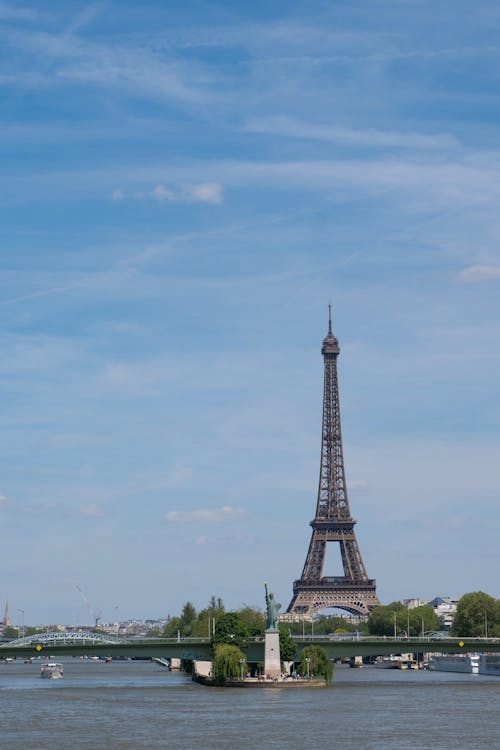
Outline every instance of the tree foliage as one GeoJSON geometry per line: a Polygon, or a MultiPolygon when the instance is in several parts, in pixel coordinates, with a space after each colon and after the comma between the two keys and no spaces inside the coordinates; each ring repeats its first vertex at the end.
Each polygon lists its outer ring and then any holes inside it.
{"type": "Polygon", "coordinates": [[[371,613],[368,622],[369,633],[373,635],[399,636],[403,635],[411,637],[420,636],[422,631],[426,632],[439,629],[439,619],[431,606],[426,605],[408,609],[400,602],[393,602],[388,605],[376,607],[371,613]]]}
{"type": "Polygon", "coordinates": [[[184,606],[181,615],[170,619],[162,633],[163,637],[175,637],[179,634],[182,637],[211,637],[213,620],[224,613],[224,605],[221,598],[212,596],[208,606],[197,614],[195,607],[191,602],[187,602],[184,606]]]}
{"type": "Polygon", "coordinates": [[[490,637],[500,637],[500,601],[481,591],[464,594],[459,600],[453,626],[451,631],[453,635],[464,637],[483,637],[487,635],[490,637]]]}
{"type": "Polygon", "coordinates": [[[246,658],[243,652],[237,646],[223,643],[220,643],[214,646],[214,654],[212,664],[212,674],[215,682],[220,685],[229,679],[240,678],[242,673],[246,672],[246,658]]]}
{"type": "Polygon", "coordinates": [[[299,667],[299,673],[303,676],[309,675],[310,677],[323,678],[328,682],[332,682],[333,672],[333,664],[328,657],[326,651],[321,647],[316,645],[312,645],[304,648],[301,653],[301,661],[299,667]]]}
{"type": "Polygon", "coordinates": [[[18,628],[11,626],[6,626],[4,629],[3,633],[3,637],[7,639],[16,639],[20,637],[20,632],[18,628]]]}
{"type": "Polygon", "coordinates": [[[333,616],[321,615],[312,622],[306,621],[286,623],[293,635],[302,635],[303,633],[309,635],[314,633],[314,635],[332,634],[336,632],[353,632],[356,630],[362,631],[363,625],[354,625],[348,620],[340,616],[333,616]]]}
{"type": "Polygon", "coordinates": [[[217,620],[214,634],[212,638],[212,644],[214,648],[220,644],[229,644],[234,645],[241,649],[246,648],[249,636],[249,632],[248,627],[237,612],[226,612],[217,620]]]}
{"type": "Polygon", "coordinates": [[[282,624],[278,624],[279,633],[280,653],[280,661],[283,662],[294,661],[297,649],[297,644],[293,639],[291,634],[289,628],[282,624]]]}
{"type": "Polygon", "coordinates": [[[388,605],[380,606],[373,609],[368,619],[368,625],[369,633],[373,635],[392,635],[400,633],[406,618],[406,608],[399,602],[393,602],[388,605]]]}
{"type": "Polygon", "coordinates": [[[263,612],[255,608],[246,605],[237,612],[241,620],[246,625],[250,637],[256,637],[264,635],[266,624],[266,618],[263,612]]]}

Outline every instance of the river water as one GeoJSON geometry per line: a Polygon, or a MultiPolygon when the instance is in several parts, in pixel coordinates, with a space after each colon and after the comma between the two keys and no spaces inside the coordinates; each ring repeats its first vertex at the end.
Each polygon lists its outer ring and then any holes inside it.
{"type": "Polygon", "coordinates": [[[152,662],[120,661],[109,663],[70,659],[64,661],[65,676],[60,680],[41,680],[39,662],[0,664],[0,750],[82,750],[148,749],[199,750],[225,749],[294,750],[330,749],[349,750],[467,750],[500,748],[500,678],[420,671],[406,672],[365,667],[360,669],[337,666],[332,687],[313,689],[218,689],[196,685],[182,673],[167,671],[152,662]]]}

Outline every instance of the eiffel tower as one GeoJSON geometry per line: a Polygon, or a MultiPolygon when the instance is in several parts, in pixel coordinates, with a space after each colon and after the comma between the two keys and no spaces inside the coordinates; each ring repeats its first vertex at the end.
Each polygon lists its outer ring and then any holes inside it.
{"type": "Polygon", "coordinates": [[[340,352],[338,341],[332,332],[331,309],[329,304],[329,320],[328,335],[324,338],[321,352],[324,360],[324,385],[321,460],[318,496],[315,519],[311,521],[312,535],[302,575],[293,585],[293,598],[283,619],[291,619],[291,614],[308,618],[322,609],[335,607],[354,614],[366,616],[376,606],[380,604],[376,594],[376,581],[368,578],[354,531],[355,522],[350,513],[344,468],[337,369],[337,358],[340,352]],[[332,577],[322,576],[327,542],[339,542],[344,575],[332,577]]]}

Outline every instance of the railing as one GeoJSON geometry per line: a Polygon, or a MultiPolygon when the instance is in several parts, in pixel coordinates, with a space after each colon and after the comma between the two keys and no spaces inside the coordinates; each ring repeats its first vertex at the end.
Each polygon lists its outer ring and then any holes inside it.
{"type": "Polygon", "coordinates": [[[382,636],[359,634],[352,634],[299,634],[292,634],[292,639],[298,641],[310,641],[323,642],[327,641],[348,642],[354,641],[377,642],[383,643],[390,642],[410,642],[431,643],[447,645],[462,642],[465,644],[478,642],[485,643],[500,643],[500,638],[474,636],[476,637],[465,637],[455,636],[451,637],[433,636],[428,635],[422,636],[382,636]]]}
{"type": "Polygon", "coordinates": [[[325,587],[337,586],[345,588],[354,588],[358,590],[364,586],[371,588],[375,585],[376,579],[356,580],[347,580],[342,577],[325,577],[314,581],[299,579],[295,580],[293,586],[294,590],[298,588],[302,589],[315,589],[325,587]]]}

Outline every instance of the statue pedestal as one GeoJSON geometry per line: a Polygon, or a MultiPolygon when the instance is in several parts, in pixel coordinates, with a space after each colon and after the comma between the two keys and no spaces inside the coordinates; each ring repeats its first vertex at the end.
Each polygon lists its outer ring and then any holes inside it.
{"type": "Polygon", "coordinates": [[[279,640],[279,631],[270,629],[265,631],[265,647],[264,672],[266,676],[276,677],[281,675],[280,649],[279,640]]]}

